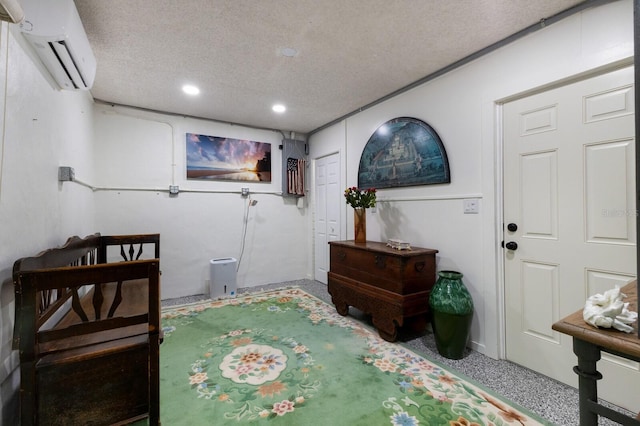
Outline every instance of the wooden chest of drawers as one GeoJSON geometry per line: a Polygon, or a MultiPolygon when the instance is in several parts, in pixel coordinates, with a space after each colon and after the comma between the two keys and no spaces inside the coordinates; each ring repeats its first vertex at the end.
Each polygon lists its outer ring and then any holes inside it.
{"type": "Polygon", "coordinates": [[[372,316],[373,323],[382,338],[389,341],[396,341],[398,328],[410,320],[419,331],[423,331],[427,320],[429,294],[435,282],[435,256],[438,250],[414,247],[410,250],[397,250],[389,248],[383,243],[369,241],[357,244],[353,241],[334,241],[330,243],[330,270],[328,274],[328,290],[338,313],[346,316],[350,305],[372,316]]]}

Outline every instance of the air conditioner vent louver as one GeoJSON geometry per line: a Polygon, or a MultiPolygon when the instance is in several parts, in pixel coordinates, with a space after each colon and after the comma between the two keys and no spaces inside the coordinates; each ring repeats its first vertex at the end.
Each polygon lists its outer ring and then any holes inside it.
{"type": "Polygon", "coordinates": [[[49,46],[52,50],[54,54],[71,83],[75,89],[87,89],[88,86],[80,73],[76,62],[67,47],[64,41],[58,41],[56,42],[49,42],[49,46]]]}

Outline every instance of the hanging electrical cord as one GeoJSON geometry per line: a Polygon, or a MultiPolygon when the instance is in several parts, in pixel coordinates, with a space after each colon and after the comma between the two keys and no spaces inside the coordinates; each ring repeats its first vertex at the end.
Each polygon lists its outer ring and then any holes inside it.
{"type": "Polygon", "coordinates": [[[250,209],[251,206],[255,206],[257,204],[257,200],[252,200],[250,196],[246,199],[245,206],[245,211],[243,214],[243,225],[241,245],[241,249],[240,254],[238,259],[236,272],[239,271],[245,247],[246,238],[248,226],[248,221],[250,209]]]}

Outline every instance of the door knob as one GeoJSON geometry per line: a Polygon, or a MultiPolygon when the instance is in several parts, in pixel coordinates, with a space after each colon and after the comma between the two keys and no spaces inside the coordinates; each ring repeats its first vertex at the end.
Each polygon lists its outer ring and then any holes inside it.
{"type": "Polygon", "coordinates": [[[518,227],[517,224],[513,223],[509,223],[507,226],[508,231],[513,232],[517,231],[518,227]]]}
{"type": "Polygon", "coordinates": [[[509,250],[517,250],[518,246],[519,245],[515,242],[511,241],[506,243],[506,248],[509,250]]]}

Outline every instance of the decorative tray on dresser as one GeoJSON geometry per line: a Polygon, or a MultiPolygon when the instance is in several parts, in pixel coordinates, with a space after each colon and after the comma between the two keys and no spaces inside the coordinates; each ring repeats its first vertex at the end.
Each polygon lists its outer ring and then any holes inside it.
{"type": "Polygon", "coordinates": [[[338,313],[344,316],[348,314],[350,305],[372,316],[373,323],[382,338],[388,341],[396,341],[398,328],[410,323],[416,331],[423,332],[427,322],[429,296],[436,279],[435,260],[438,250],[414,247],[409,250],[399,250],[388,247],[385,243],[368,241],[364,243],[356,243],[352,241],[331,241],[330,246],[330,270],[328,274],[328,290],[338,313]]]}

